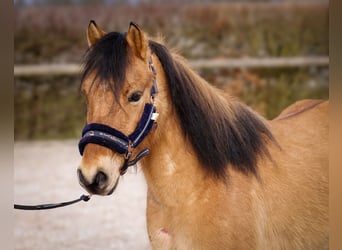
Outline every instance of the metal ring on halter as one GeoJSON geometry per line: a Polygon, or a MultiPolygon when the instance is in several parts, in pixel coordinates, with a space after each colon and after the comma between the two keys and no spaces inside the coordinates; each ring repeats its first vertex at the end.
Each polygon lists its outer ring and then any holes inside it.
{"type": "Polygon", "coordinates": [[[127,151],[125,154],[125,159],[128,160],[129,160],[132,154],[133,150],[134,149],[131,141],[129,139],[127,151]]]}

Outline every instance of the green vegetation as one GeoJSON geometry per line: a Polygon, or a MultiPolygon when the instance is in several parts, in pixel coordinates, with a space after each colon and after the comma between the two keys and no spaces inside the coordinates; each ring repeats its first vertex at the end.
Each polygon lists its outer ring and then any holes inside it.
{"type": "Polygon", "coordinates": [[[329,99],[328,74],[328,69],[325,67],[315,67],[313,68],[290,68],[268,69],[257,69],[246,71],[234,70],[236,71],[207,72],[202,75],[207,77],[219,87],[225,90],[238,98],[264,116],[269,119],[273,119],[286,107],[298,100],[305,99],[329,99]]]}
{"type": "Polygon", "coordinates": [[[130,6],[126,5],[112,6],[49,6],[18,8],[16,12],[15,50],[15,63],[50,62],[58,62],[62,61],[79,62],[86,48],[85,30],[90,20],[94,19],[104,30],[125,32],[130,21],[136,22],[150,34],[156,36],[161,33],[170,46],[177,48],[186,58],[239,57],[244,56],[261,57],[313,55],[328,55],[328,4],[262,4],[214,4],[142,5],[130,6]]]}
{"type": "Polygon", "coordinates": [[[58,77],[21,78],[16,79],[15,98],[15,139],[50,139],[75,138],[80,136],[81,130],[85,123],[86,109],[84,99],[79,90],[79,81],[78,77],[63,77],[58,77]]]}

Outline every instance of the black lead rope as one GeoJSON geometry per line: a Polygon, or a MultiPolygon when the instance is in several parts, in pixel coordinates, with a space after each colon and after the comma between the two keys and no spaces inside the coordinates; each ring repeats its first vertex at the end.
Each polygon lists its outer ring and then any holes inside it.
{"type": "Polygon", "coordinates": [[[80,198],[70,201],[66,202],[50,204],[31,205],[22,205],[14,204],[14,209],[29,210],[43,210],[56,208],[70,205],[81,201],[85,201],[86,202],[90,200],[91,195],[81,195],[80,198]]]}

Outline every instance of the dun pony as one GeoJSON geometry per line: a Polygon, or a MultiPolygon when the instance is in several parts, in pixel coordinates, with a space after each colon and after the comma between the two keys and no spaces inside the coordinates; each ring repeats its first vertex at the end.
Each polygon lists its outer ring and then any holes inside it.
{"type": "Polygon", "coordinates": [[[87,99],[87,124],[80,144],[82,159],[78,172],[81,185],[93,194],[108,195],[114,191],[125,168],[139,161],[147,183],[147,223],[152,249],[328,249],[328,101],[306,100],[300,101],[286,109],[275,120],[267,120],[233,97],[213,87],[192,70],[182,57],[172,52],[163,44],[148,37],[146,33],[133,22],[126,33],[105,32],[91,20],[87,32],[89,49],[86,54],[81,88],[87,99]]]}

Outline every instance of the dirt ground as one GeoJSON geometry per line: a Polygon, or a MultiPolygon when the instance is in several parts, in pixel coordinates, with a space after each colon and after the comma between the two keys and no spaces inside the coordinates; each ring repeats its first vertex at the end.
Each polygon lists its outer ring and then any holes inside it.
{"type": "MultiPolygon", "coordinates": [[[[111,196],[102,197],[98,196],[93,196],[90,201],[78,203],[67,207],[41,211],[33,211],[15,210],[14,233],[15,249],[22,250],[59,250],[63,249],[84,250],[90,249],[103,250],[113,249],[118,250],[124,249],[137,250],[151,249],[148,240],[146,229],[146,185],[141,171],[131,170],[121,178],[118,188],[111,196]]],[[[78,152],[76,139],[65,141],[25,142],[16,142],[14,148],[14,160],[15,176],[14,199],[16,204],[35,204],[60,202],[75,199],[86,193],[78,184],[76,170],[81,158],[78,152]]]]}

